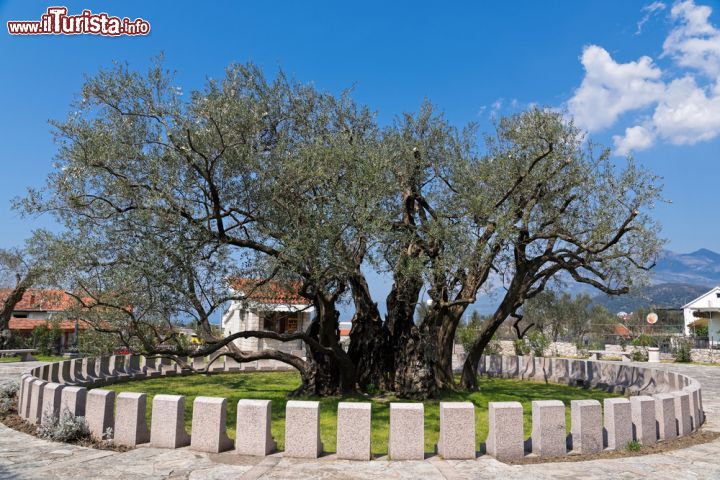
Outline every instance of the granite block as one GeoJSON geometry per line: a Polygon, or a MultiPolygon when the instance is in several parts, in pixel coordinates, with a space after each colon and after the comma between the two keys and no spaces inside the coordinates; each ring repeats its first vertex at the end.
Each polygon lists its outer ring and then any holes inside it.
{"type": "Polygon", "coordinates": [[[486,441],[486,445],[487,453],[501,461],[521,459],[524,455],[523,406],[518,402],[490,402],[488,406],[488,437],[486,441]]]}
{"type": "Polygon", "coordinates": [[[678,435],[681,436],[686,435],[691,432],[690,401],[690,395],[687,393],[682,391],[672,392],[673,397],[674,395],[675,414],[678,430],[678,435]]]}
{"type": "Polygon", "coordinates": [[[148,430],[146,417],[147,397],[146,393],[126,392],[122,392],[117,397],[116,416],[114,438],[114,444],[132,447],[150,442],[150,435],[148,430]]]}
{"type": "Polygon", "coordinates": [[[67,386],[62,390],[61,399],[61,408],[60,406],[61,413],[68,412],[76,417],[85,416],[87,393],[87,388],[76,386],[67,386]]]}
{"type": "Polygon", "coordinates": [[[91,436],[97,440],[101,440],[105,439],[108,428],[114,429],[114,410],[115,392],[101,389],[93,389],[88,392],[86,399],[86,421],[90,430],[91,436]]]}
{"type": "Polygon", "coordinates": [[[276,445],[271,433],[271,400],[253,400],[245,399],[239,401],[237,405],[237,421],[236,432],[243,432],[243,435],[236,435],[235,450],[237,454],[259,456],[265,456],[275,451],[276,445]]]}
{"type": "Polygon", "coordinates": [[[371,460],[371,403],[347,402],[340,402],[338,405],[337,422],[337,443],[336,448],[338,459],[357,460],[371,460]]]}
{"type": "Polygon", "coordinates": [[[446,459],[474,459],[476,455],[476,451],[475,412],[473,403],[469,402],[440,402],[440,433],[437,448],[439,455],[446,459]]]}
{"type": "Polygon", "coordinates": [[[643,445],[651,445],[657,442],[657,433],[655,415],[655,401],[651,396],[639,395],[630,398],[633,429],[635,441],[636,440],[643,445]]]}
{"type": "Polygon", "coordinates": [[[567,451],[566,444],[565,405],[559,400],[532,401],[532,452],[540,457],[549,457],[565,455],[567,451]]]}
{"type": "Polygon", "coordinates": [[[60,411],[61,397],[64,386],[58,383],[49,383],[44,386],[43,394],[41,424],[52,422],[53,418],[58,418],[60,411]]]}
{"type": "Polygon", "coordinates": [[[424,459],[424,405],[421,403],[390,403],[390,425],[388,453],[391,460],[420,460],[424,459]]]}
{"type": "Polygon", "coordinates": [[[49,383],[43,380],[35,379],[31,384],[31,394],[29,410],[27,419],[32,423],[40,423],[42,418],[43,396],[44,387],[49,383]]]}
{"type": "Polygon", "coordinates": [[[163,395],[156,395],[153,399],[151,426],[151,436],[150,441],[152,446],[162,448],[179,448],[189,445],[191,440],[189,435],[185,430],[184,421],[185,397],[178,395],[163,395]]]}
{"type": "Polygon", "coordinates": [[[225,398],[209,397],[196,397],[193,403],[192,432],[191,439],[191,448],[194,450],[211,453],[219,453],[233,448],[233,443],[229,438],[226,430],[227,408],[227,401],[225,398]]]}
{"type": "Polygon", "coordinates": [[[583,454],[596,453],[603,450],[602,411],[601,404],[596,400],[571,400],[571,426],[572,444],[573,452],[583,454]]]}
{"type": "Polygon", "coordinates": [[[633,435],[631,405],[629,400],[625,398],[609,398],[604,400],[604,422],[605,432],[607,439],[607,448],[611,450],[617,450],[624,449],[633,439],[633,435]]]}
{"type": "Polygon", "coordinates": [[[658,438],[661,440],[671,439],[677,437],[677,429],[675,415],[675,406],[674,395],[667,393],[659,393],[652,396],[655,400],[655,416],[658,438]]]}
{"type": "Polygon", "coordinates": [[[322,451],[323,446],[320,440],[320,432],[319,428],[320,420],[320,404],[316,401],[289,401],[286,405],[285,450],[285,456],[289,457],[304,458],[317,458],[322,451]]]}

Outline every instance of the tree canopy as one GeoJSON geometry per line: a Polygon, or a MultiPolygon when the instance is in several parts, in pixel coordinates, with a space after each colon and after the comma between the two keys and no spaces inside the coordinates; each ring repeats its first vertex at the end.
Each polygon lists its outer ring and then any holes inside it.
{"type": "Polygon", "coordinates": [[[371,386],[411,397],[423,397],[455,384],[451,365],[454,336],[465,309],[489,290],[501,287],[501,300],[468,354],[461,386],[475,388],[477,363],[488,341],[503,321],[556,280],[582,282],[610,294],[624,293],[652,264],[661,244],[649,213],[661,192],[656,178],[629,159],[614,163],[607,150],[593,146],[562,112],[537,108],[498,120],[494,134],[480,137],[474,124],[458,129],[426,102],[416,114],[402,114],[389,126],[380,126],[368,108],[357,104],[348,92],[336,96],[290,80],[281,72],[269,81],[255,65],[231,65],[222,80],[209,80],[203,90],[184,93],[171,73],[158,64],[142,75],[121,64],[88,78],[67,119],[54,122],[58,151],[56,166],[44,189],[31,191],[18,205],[27,213],[53,212],[66,230],[47,244],[58,273],[54,281],[83,302],[78,314],[102,330],[113,333],[134,352],[197,357],[218,351],[242,361],[270,358],[290,363],[302,373],[302,392],[329,394],[371,386]],[[287,334],[264,331],[241,332],[222,338],[211,329],[211,318],[232,300],[245,301],[249,293],[230,290],[228,280],[241,277],[296,285],[317,311],[309,330],[287,334]],[[307,360],[276,350],[241,352],[232,342],[242,336],[303,341],[308,351],[307,360]],[[338,304],[345,300],[355,307],[348,351],[338,343],[338,304]],[[370,270],[387,274],[394,281],[386,299],[372,297],[366,276],[370,270]],[[191,319],[204,343],[200,349],[189,349],[172,326],[191,319]],[[421,316],[415,316],[425,291],[431,300],[421,316]],[[377,305],[384,300],[386,315],[377,305]]]}

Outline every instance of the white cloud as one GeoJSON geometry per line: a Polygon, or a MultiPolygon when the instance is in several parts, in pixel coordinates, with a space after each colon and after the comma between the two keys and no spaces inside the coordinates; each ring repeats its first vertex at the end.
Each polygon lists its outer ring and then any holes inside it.
{"type": "Polygon", "coordinates": [[[663,47],[663,55],[671,56],[680,66],[695,69],[714,79],[720,74],[720,31],[711,24],[709,20],[712,10],[709,6],[696,6],[692,0],[688,0],[675,4],[671,10],[670,16],[676,25],[665,40],[663,47]]]}
{"type": "Polygon", "coordinates": [[[639,151],[644,150],[652,146],[654,139],[654,132],[646,127],[638,125],[639,126],[630,127],[625,130],[624,136],[613,136],[615,147],[615,155],[625,156],[634,151],[639,151]]]}
{"type": "Polygon", "coordinates": [[[655,110],[652,120],[659,135],[674,144],[692,144],[702,141],[710,140],[720,135],[720,96],[716,95],[709,96],[703,88],[698,87],[694,78],[689,75],[671,82],[667,89],[667,93],[655,110]]]}
{"type": "MultiPolygon", "coordinates": [[[[668,16],[673,25],[664,42],[662,58],[670,58],[676,68],[663,71],[650,57],[644,56],[636,61],[617,63],[603,47],[592,45],[585,48],[581,60],[586,72],[582,83],[568,103],[568,108],[578,125],[590,131],[596,131],[613,126],[623,113],[634,113],[639,117],[620,135],[614,135],[615,153],[621,155],[650,148],[657,140],[682,145],[711,140],[720,136],[720,30],[709,21],[712,11],[710,7],[695,4],[693,0],[686,0],[674,4],[668,16]],[[648,108],[652,112],[648,117],[648,108]]],[[[645,15],[638,25],[639,31],[651,14],[664,9],[666,5],[656,2],[644,7],[645,15]]]]}
{"type": "Polygon", "coordinates": [[[644,56],[636,61],[621,64],[614,61],[606,50],[596,45],[590,45],[584,49],[581,61],[586,71],[585,78],[568,105],[577,125],[590,131],[596,131],[611,126],[622,113],[644,107],[651,104],[661,97],[664,87],[660,80],[661,70],[654,65],[650,57],[644,56]]]}
{"type": "Polygon", "coordinates": [[[646,13],[642,18],[637,24],[637,29],[635,33],[637,35],[641,34],[643,26],[647,23],[652,16],[666,8],[666,5],[662,2],[657,1],[645,6],[642,10],[646,13]]]}

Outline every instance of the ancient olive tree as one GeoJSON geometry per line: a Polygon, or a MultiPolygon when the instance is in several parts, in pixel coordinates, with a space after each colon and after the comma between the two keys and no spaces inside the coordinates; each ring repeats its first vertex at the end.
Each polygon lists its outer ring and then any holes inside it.
{"type": "Polygon", "coordinates": [[[281,74],[269,82],[254,65],[230,66],[224,78],[186,96],[174,83],[173,76],[156,65],[144,76],[120,65],[88,79],[68,119],[55,123],[59,149],[56,169],[44,190],[30,192],[20,206],[27,212],[53,212],[67,230],[47,248],[56,264],[56,282],[79,299],[76,314],[137,352],[182,358],[220,353],[242,361],[274,358],[300,370],[303,393],[332,394],[373,386],[409,397],[429,397],[439,388],[453,387],[452,345],[462,314],[479,296],[500,283],[506,289],[500,304],[474,344],[466,362],[462,385],[474,389],[476,365],[488,340],[501,323],[558,276],[584,282],[609,293],[622,293],[637,273],[650,266],[659,245],[647,213],[657,195],[656,180],[630,162],[618,172],[604,151],[597,155],[582,141],[580,133],[557,113],[535,109],[501,121],[494,136],[480,146],[473,125],[459,131],[427,104],[415,115],[407,114],[381,129],[372,114],[345,94],[336,97],[288,80],[281,74]],[[267,331],[245,331],[222,337],[214,331],[210,322],[231,300],[246,301],[254,292],[280,283],[294,286],[317,312],[308,330],[283,334],[267,331]],[[306,343],[306,360],[276,349],[240,352],[233,340],[250,337],[306,343]],[[374,270],[392,276],[393,284],[382,309],[370,292],[366,273],[374,270]],[[348,351],[339,346],[339,302],[355,306],[348,351]],[[192,349],[174,327],[189,322],[196,326],[203,346],[192,349]],[[253,288],[242,292],[228,288],[234,278],[253,278],[253,288]],[[416,313],[425,291],[432,301],[420,319],[416,313]]]}

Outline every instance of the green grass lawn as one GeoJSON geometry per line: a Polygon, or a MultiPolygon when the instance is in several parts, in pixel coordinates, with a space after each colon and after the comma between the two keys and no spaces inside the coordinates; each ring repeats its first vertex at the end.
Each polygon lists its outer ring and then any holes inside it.
{"type": "MultiPolygon", "coordinates": [[[[150,422],[152,398],[156,393],[184,395],[186,399],[185,424],[190,433],[193,400],[197,396],[223,397],[228,399],[227,427],[229,436],[234,439],[236,426],[236,404],[239,399],[272,399],[272,433],[281,450],[284,445],[285,406],[288,399],[287,394],[299,385],[299,375],[295,372],[254,372],[250,373],[240,373],[159,378],[124,383],[105,387],[116,392],[143,392],[148,394],[148,426],[150,422]]],[[[569,408],[571,399],[601,399],[616,396],[602,391],[557,385],[507,379],[495,379],[481,378],[480,391],[470,394],[459,392],[443,392],[438,398],[425,402],[425,451],[433,451],[438,438],[439,426],[439,401],[470,401],[476,405],[477,437],[478,445],[487,438],[487,410],[489,401],[518,401],[523,404],[525,433],[529,437],[531,426],[531,400],[561,399],[569,408]]],[[[389,405],[391,401],[399,401],[394,397],[366,397],[358,394],[341,397],[318,398],[321,405],[321,436],[325,451],[334,452],[336,443],[337,405],[339,401],[372,401],[372,452],[378,454],[386,454],[389,428],[389,405]]],[[[567,408],[567,427],[570,428],[570,409],[567,408]]]]}
{"type": "MultiPolygon", "coordinates": [[[[51,362],[55,362],[60,361],[67,360],[67,357],[59,356],[32,354],[36,361],[51,362]]],[[[9,363],[20,362],[20,356],[4,356],[0,358],[0,363],[9,363]]]]}

